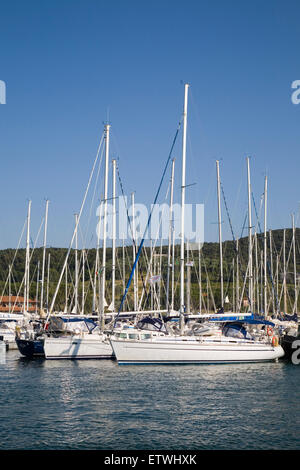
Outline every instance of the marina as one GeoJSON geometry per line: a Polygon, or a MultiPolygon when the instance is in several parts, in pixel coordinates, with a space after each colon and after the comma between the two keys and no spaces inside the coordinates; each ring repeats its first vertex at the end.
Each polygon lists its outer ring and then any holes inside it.
{"type": "Polygon", "coordinates": [[[100,464],[137,468],[144,465],[203,464],[204,451],[218,451],[222,462],[241,462],[238,451],[266,451],[267,457],[282,451],[300,451],[300,270],[299,135],[300,83],[296,66],[300,5],[296,0],[235,1],[171,0],[158,1],[36,0],[5,2],[1,4],[0,156],[1,160],[0,263],[0,450],[14,458],[40,465],[47,456],[76,456],[78,451],[93,452],[100,464]]]}
{"type": "MultiPolygon", "coordinates": [[[[125,273],[123,268],[123,282],[124,290],[118,310],[116,304],[116,211],[114,202],[112,216],[111,284],[109,294],[107,280],[107,218],[108,184],[110,153],[110,125],[105,124],[79,212],[75,217],[75,227],[52,298],[45,301],[45,269],[48,211],[49,201],[46,201],[42,258],[41,288],[36,281],[35,311],[30,313],[30,261],[34,250],[30,250],[30,233],[31,201],[28,202],[26,226],[26,251],[24,273],[20,289],[24,284],[23,311],[19,316],[13,313],[16,303],[22,305],[19,295],[11,297],[11,280],[13,264],[9,265],[8,276],[5,286],[9,286],[9,297],[2,296],[8,309],[8,317],[3,317],[2,325],[7,327],[10,314],[15,331],[10,327],[10,334],[16,333],[14,341],[5,334],[1,338],[12,350],[16,345],[22,355],[33,358],[39,355],[48,359],[115,359],[120,364],[206,364],[277,361],[285,356],[291,358],[291,345],[299,336],[298,303],[298,290],[296,270],[295,224],[293,219],[293,229],[294,301],[291,314],[287,312],[285,238],[283,254],[284,267],[282,284],[284,313],[280,312],[279,288],[276,284],[276,303],[273,268],[266,269],[273,254],[272,250],[267,251],[267,177],[265,177],[263,198],[264,206],[264,246],[259,278],[257,260],[254,264],[256,231],[253,235],[252,214],[253,208],[249,157],[247,157],[248,226],[248,259],[247,270],[242,277],[243,266],[237,263],[242,284],[245,308],[241,309],[242,296],[235,304],[239,311],[233,311],[234,302],[227,311],[224,293],[223,248],[221,224],[220,175],[219,161],[216,162],[217,176],[220,288],[220,307],[213,313],[204,315],[191,309],[191,268],[195,265],[189,261],[190,242],[185,237],[186,142],[188,113],[188,94],[190,85],[185,83],[183,112],[155,195],[153,207],[159,198],[161,188],[171,161],[171,193],[169,216],[169,236],[167,273],[164,285],[163,272],[153,276],[152,251],[150,261],[146,255],[145,274],[138,268],[147,232],[151,222],[152,208],[137,247],[134,206],[132,205],[133,216],[130,222],[133,246],[133,256],[125,288],[125,273]],[[94,276],[86,262],[87,247],[82,249],[79,260],[78,239],[79,225],[100,153],[105,156],[104,173],[104,203],[100,207],[97,244],[94,262],[94,276]],[[173,284],[175,259],[171,259],[171,243],[173,228],[173,200],[174,162],[172,152],[182,125],[182,153],[180,223],[180,264],[179,268],[180,286],[179,302],[175,305],[174,298],[170,299],[170,292],[175,293],[173,284]],[[160,295],[161,288],[166,286],[165,311],[161,310],[161,298],[157,303],[157,308],[150,312],[141,306],[144,295],[148,301],[147,308],[151,307],[149,300],[149,289],[143,280],[142,293],[138,292],[137,276],[149,278],[151,295],[160,295]],[[74,241],[75,270],[74,274],[74,290],[70,293],[67,281],[69,260],[74,241]],[[86,267],[89,271],[89,287],[92,287],[93,300],[91,314],[85,314],[86,290],[86,267]],[[65,278],[65,308],[63,313],[57,312],[57,298],[63,278],[65,278]],[[133,313],[124,311],[125,302],[133,282],[133,313]],[[110,306],[105,300],[111,294],[110,306]],[[100,254],[100,237],[102,241],[102,250],[100,254]],[[79,299],[80,281],[82,293],[79,299]],[[257,278],[253,277],[256,269],[257,278]],[[290,342],[284,340],[289,336],[290,342]]],[[[116,200],[116,160],[112,159],[112,200],[116,200]]],[[[200,311],[202,286],[199,281],[200,311]]],[[[242,254],[236,248],[236,258],[242,254]]],[[[36,268],[39,276],[40,260],[36,268]]],[[[240,282],[237,286],[237,297],[240,288],[240,282]]],[[[202,249],[199,242],[199,256],[202,249]]]]}

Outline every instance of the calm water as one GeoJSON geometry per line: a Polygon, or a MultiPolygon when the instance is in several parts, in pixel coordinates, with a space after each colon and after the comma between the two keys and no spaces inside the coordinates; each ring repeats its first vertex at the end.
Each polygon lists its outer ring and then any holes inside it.
{"type": "Polygon", "coordinates": [[[113,361],[64,361],[28,360],[21,358],[18,351],[11,351],[6,354],[6,361],[0,365],[0,376],[1,390],[0,449],[63,449],[91,450],[96,449],[133,450],[270,449],[300,449],[300,412],[299,381],[300,367],[282,362],[250,365],[150,366],[119,366],[113,361]]]}

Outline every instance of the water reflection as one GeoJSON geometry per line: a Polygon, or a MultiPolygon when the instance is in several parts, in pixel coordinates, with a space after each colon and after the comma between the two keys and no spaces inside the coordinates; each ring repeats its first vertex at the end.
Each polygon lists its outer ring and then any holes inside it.
{"type": "Polygon", "coordinates": [[[0,398],[2,417],[0,428],[0,449],[13,448],[54,449],[233,449],[299,448],[300,423],[299,386],[297,367],[284,363],[183,366],[119,366],[115,361],[87,360],[53,360],[20,358],[18,351],[7,352],[6,363],[0,365],[0,378],[3,392],[0,398]]]}

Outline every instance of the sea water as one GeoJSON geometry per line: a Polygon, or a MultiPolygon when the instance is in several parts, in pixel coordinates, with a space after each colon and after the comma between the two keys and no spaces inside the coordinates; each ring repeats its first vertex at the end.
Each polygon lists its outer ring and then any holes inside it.
{"type": "Polygon", "coordinates": [[[1,385],[0,404],[0,450],[43,450],[144,450],[291,449],[300,449],[300,426],[299,367],[285,361],[251,364],[180,366],[120,366],[113,360],[52,360],[38,359],[30,360],[21,357],[18,351],[8,351],[0,364],[0,381],[1,385]]]}

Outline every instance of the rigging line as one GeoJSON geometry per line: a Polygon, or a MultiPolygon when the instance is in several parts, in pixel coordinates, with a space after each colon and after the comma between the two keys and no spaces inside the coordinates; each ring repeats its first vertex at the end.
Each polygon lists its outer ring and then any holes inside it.
{"type": "Polygon", "coordinates": [[[241,171],[240,184],[237,193],[234,205],[233,206],[233,210],[232,212],[235,219],[236,217],[236,213],[238,208],[237,207],[238,201],[240,201],[240,197],[241,189],[243,184],[244,176],[241,171]]]}
{"type": "MultiPolygon", "coordinates": [[[[36,247],[36,246],[39,236],[44,220],[43,218],[37,234],[34,245],[29,258],[29,265],[31,261],[33,256],[34,251],[36,247]]],[[[17,293],[17,297],[15,302],[13,306],[13,310],[14,310],[16,305],[17,299],[18,298],[24,282],[25,278],[25,273],[24,273],[21,284],[17,293]]],[[[30,286],[32,281],[30,282],[29,283],[29,288],[28,293],[30,290],[30,286]]]]}
{"type": "Polygon", "coordinates": [[[240,238],[243,238],[243,233],[246,225],[247,217],[247,212],[244,219],[244,223],[243,224],[241,233],[240,238]]]}
{"type": "MultiPolygon", "coordinates": [[[[152,251],[149,252],[150,257],[150,261],[149,262],[148,259],[147,255],[145,256],[148,263],[148,267],[146,275],[146,283],[148,282],[149,274],[150,274],[151,264],[153,259],[153,255],[156,247],[156,243],[158,239],[159,233],[162,225],[162,221],[165,209],[165,204],[163,204],[163,209],[160,214],[160,218],[159,223],[157,229],[156,240],[155,238],[154,244],[152,248],[152,251]]],[[[141,305],[144,295],[144,291],[146,294],[145,303],[144,303],[147,307],[148,299],[150,302],[151,287],[149,287],[149,290],[143,289],[142,295],[141,296],[140,305],[141,305]]],[[[171,182],[169,182],[165,198],[165,200],[167,200],[170,188],[170,186],[171,182]]]]}
{"type": "Polygon", "coordinates": [[[72,246],[76,233],[78,224],[81,216],[86,199],[89,189],[92,178],[98,158],[101,146],[104,139],[104,135],[105,133],[103,131],[98,147],[96,155],[88,182],[87,186],[82,203],[77,220],[76,226],[74,229],[73,234],[68,250],[65,260],[55,292],[51,303],[49,312],[46,320],[45,326],[49,318],[49,317],[52,312],[58,291],[59,289],[63,274],[65,270],[67,262],[72,246]]]}
{"type": "MultiPolygon", "coordinates": [[[[97,187],[97,185],[99,181],[99,176],[102,164],[103,157],[104,153],[104,146],[103,146],[99,161],[98,168],[95,180],[95,184],[91,202],[88,220],[85,237],[84,240],[84,246],[86,243],[87,235],[90,223],[92,211],[95,199],[97,187]]],[[[103,175],[100,182],[101,183],[102,183],[104,179],[103,175]]]]}
{"type": "MultiPolygon", "coordinates": [[[[227,215],[229,220],[230,228],[231,230],[234,243],[234,250],[238,258],[240,268],[240,272],[245,276],[246,274],[243,269],[241,261],[240,250],[241,249],[236,247],[236,246],[234,234],[232,225],[226,200],[224,191],[223,186],[221,183],[221,188],[227,215]]],[[[247,287],[245,288],[246,292],[246,294],[250,305],[250,298],[247,287]]],[[[242,231],[243,234],[244,227],[246,222],[246,218],[247,216],[246,214],[242,231]]],[[[249,307],[252,309],[252,306],[249,307]]],[[[233,275],[233,270],[232,273],[233,275]]]]}
{"type": "MultiPolygon", "coordinates": [[[[134,237],[132,226],[132,222],[131,222],[127,205],[125,202],[126,201],[125,196],[124,190],[120,175],[119,168],[117,163],[116,161],[116,165],[117,173],[122,194],[125,205],[126,212],[128,223],[130,228],[131,236],[134,247],[134,252],[137,253],[137,248],[136,241],[134,237]]],[[[143,292],[145,291],[147,295],[146,299],[147,301],[150,292],[150,288],[148,292],[147,291],[147,286],[146,286],[141,265],[138,266],[138,267],[141,278],[143,288],[143,292]]]]}
{"type": "MultiPolygon", "coordinates": [[[[20,237],[18,243],[17,247],[14,254],[10,269],[10,275],[12,272],[13,264],[14,264],[16,256],[20,246],[23,235],[26,225],[27,221],[27,217],[26,217],[20,237]]],[[[8,275],[1,295],[0,301],[1,303],[4,295],[5,289],[7,285],[9,277],[9,273],[8,275]]]]}
{"type": "Polygon", "coordinates": [[[118,318],[131,283],[134,271],[140,255],[144,242],[145,236],[149,227],[152,215],[153,209],[156,203],[163,183],[169,164],[175,144],[183,118],[182,117],[178,125],[171,147],[169,154],[159,185],[148,219],[144,234],[139,247],[134,264],[129,277],[120,305],[117,316],[116,317],[113,326],[114,328],[118,318]]]}
{"type": "MultiPolygon", "coordinates": [[[[276,308],[278,312],[278,300],[275,287],[273,278],[270,263],[268,259],[267,262],[267,267],[269,276],[271,281],[273,294],[275,298],[276,302],[276,308]]],[[[252,198],[256,216],[257,220],[257,223],[260,230],[260,233],[262,233],[262,231],[259,220],[255,203],[253,192],[252,193],[252,198]]],[[[264,197],[265,197],[265,193],[261,196],[264,197]]],[[[262,202],[262,197],[261,199],[262,202]]],[[[259,240],[258,241],[259,243],[259,240]]]]}
{"type": "MultiPolygon", "coordinates": [[[[252,195],[252,199],[255,212],[257,221],[256,222],[255,232],[257,232],[256,228],[258,227],[260,231],[260,233],[262,233],[262,229],[259,221],[260,217],[261,216],[258,216],[257,210],[255,202],[255,200],[253,192],[250,194],[252,195]]],[[[262,202],[265,195],[263,193],[261,197],[260,214],[261,212],[262,202]]]]}
{"type": "MultiPolygon", "coordinates": [[[[284,285],[285,282],[287,288],[287,282],[286,282],[288,271],[287,272],[289,263],[290,260],[290,257],[292,249],[292,241],[290,247],[288,255],[288,257],[286,261],[286,270],[284,274],[285,275],[284,278],[284,282],[282,284],[280,298],[281,299],[283,291],[284,285]]],[[[288,289],[287,290],[288,292],[288,289]]]]}
{"type": "MultiPolygon", "coordinates": [[[[132,223],[130,219],[127,203],[126,205],[126,199],[123,186],[121,179],[118,164],[116,160],[116,166],[117,174],[121,190],[125,206],[127,218],[128,223],[130,228],[131,236],[134,247],[135,253],[137,252],[137,248],[136,241],[133,235],[132,223]]],[[[139,266],[139,269],[143,286],[144,289],[146,289],[143,277],[141,266],[139,266]]]]}
{"type": "MultiPolygon", "coordinates": [[[[120,262],[118,253],[118,249],[116,249],[116,258],[117,264],[119,271],[119,279],[121,282],[120,284],[124,285],[123,286],[124,289],[125,287],[125,280],[123,280],[123,271],[122,271],[120,262]]],[[[127,305],[129,309],[128,303],[127,301],[127,305]]]]}

